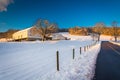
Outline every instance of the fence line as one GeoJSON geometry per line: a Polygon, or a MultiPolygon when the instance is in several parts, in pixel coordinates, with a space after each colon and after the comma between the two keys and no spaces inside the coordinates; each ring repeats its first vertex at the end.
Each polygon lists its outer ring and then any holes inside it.
{"type": "MultiPolygon", "coordinates": [[[[85,47],[80,47],[80,56],[82,53],[82,48],[84,52],[85,52],[91,48],[92,47],[96,45],[97,43],[97,41],[96,41],[90,45],[84,46],[85,47]]],[[[56,51],[56,63],[57,71],[60,71],[59,66],[60,66],[59,63],[59,51],[56,51]]],[[[73,48],[72,51],[73,54],[72,55],[73,61],[75,58],[75,48],[73,48]]]]}

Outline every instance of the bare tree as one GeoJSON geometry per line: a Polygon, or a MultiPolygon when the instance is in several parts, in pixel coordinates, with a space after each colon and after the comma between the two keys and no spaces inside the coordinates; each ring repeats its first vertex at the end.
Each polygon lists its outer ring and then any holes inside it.
{"type": "Polygon", "coordinates": [[[38,31],[41,36],[43,41],[45,41],[52,33],[57,31],[58,27],[57,24],[53,24],[52,22],[52,24],[48,22],[50,21],[46,20],[38,19],[35,25],[36,26],[38,31]]]}
{"type": "Polygon", "coordinates": [[[96,24],[93,29],[94,32],[97,33],[98,41],[100,40],[100,35],[102,34],[104,27],[105,29],[105,24],[102,22],[100,22],[96,24]]]}
{"type": "Polygon", "coordinates": [[[118,28],[117,26],[118,22],[116,21],[114,21],[112,22],[113,34],[115,41],[116,42],[119,35],[118,31],[117,27],[118,28]]]}

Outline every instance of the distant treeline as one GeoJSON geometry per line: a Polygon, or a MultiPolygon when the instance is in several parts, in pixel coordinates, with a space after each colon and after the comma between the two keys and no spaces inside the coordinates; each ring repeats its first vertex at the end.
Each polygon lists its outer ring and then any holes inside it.
{"type": "MultiPolygon", "coordinates": [[[[101,34],[105,35],[109,35],[114,37],[114,38],[116,42],[119,36],[120,38],[120,27],[119,27],[117,22],[115,21],[113,21],[111,27],[108,27],[103,23],[102,22],[95,24],[95,26],[87,28],[83,27],[78,27],[80,26],[74,27],[69,29],[69,33],[72,35],[87,35],[92,33],[94,35],[95,33],[97,35],[98,41],[100,40],[100,36],[101,34]]],[[[93,37],[94,37],[95,36],[93,36],[93,37]]]]}
{"type": "Polygon", "coordinates": [[[100,35],[102,34],[105,35],[116,36],[114,37],[120,36],[120,27],[118,27],[116,22],[112,22],[112,26],[110,27],[104,25],[106,24],[102,23],[97,23],[95,26],[87,28],[83,27],[78,27],[80,26],[74,27],[69,29],[69,33],[72,35],[88,35],[88,33],[96,33],[100,35]]]}
{"type": "Polygon", "coordinates": [[[12,38],[12,34],[20,30],[9,29],[8,31],[4,32],[0,32],[0,38],[12,38]]]}
{"type": "MultiPolygon", "coordinates": [[[[73,27],[75,28],[70,28],[69,31],[70,34],[73,35],[88,35],[90,33],[100,33],[100,34],[113,36],[115,34],[114,29],[113,27],[101,27],[103,28],[97,27],[85,28],[86,27],[82,28],[84,27],[73,27]]],[[[116,32],[117,35],[120,35],[120,28],[119,27],[115,28],[117,29],[116,32]]]]}
{"type": "Polygon", "coordinates": [[[78,27],[71,28],[68,30],[71,35],[87,35],[89,33],[89,29],[85,28],[83,28],[76,26],[78,27]]]}

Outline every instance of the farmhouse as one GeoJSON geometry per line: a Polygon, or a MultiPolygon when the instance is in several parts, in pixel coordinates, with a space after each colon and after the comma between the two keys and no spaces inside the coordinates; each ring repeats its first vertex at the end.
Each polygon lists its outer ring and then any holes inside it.
{"type": "MultiPolygon", "coordinates": [[[[23,30],[21,30],[19,31],[14,33],[12,36],[13,40],[16,41],[27,40],[31,41],[38,40],[42,40],[42,38],[40,34],[39,35],[39,30],[34,26],[23,30]]],[[[50,36],[48,36],[46,40],[64,40],[68,39],[61,34],[55,33],[51,34],[50,36]]]]}
{"type": "Polygon", "coordinates": [[[41,38],[41,37],[38,32],[37,28],[33,26],[33,27],[28,28],[17,32],[13,34],[12,38],[13,36],[13,40],[17,41],[22,40],[40,40],[41,38]]]}

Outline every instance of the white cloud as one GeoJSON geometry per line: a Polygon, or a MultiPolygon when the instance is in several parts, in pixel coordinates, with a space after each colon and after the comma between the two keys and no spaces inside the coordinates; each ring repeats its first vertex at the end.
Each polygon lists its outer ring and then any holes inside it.
{"type": "Polygon", "coordinates": [[[7,11],[7,6],[12,3],[13,3],[13,0],[0,0],[0,12],[7,11]]]}

